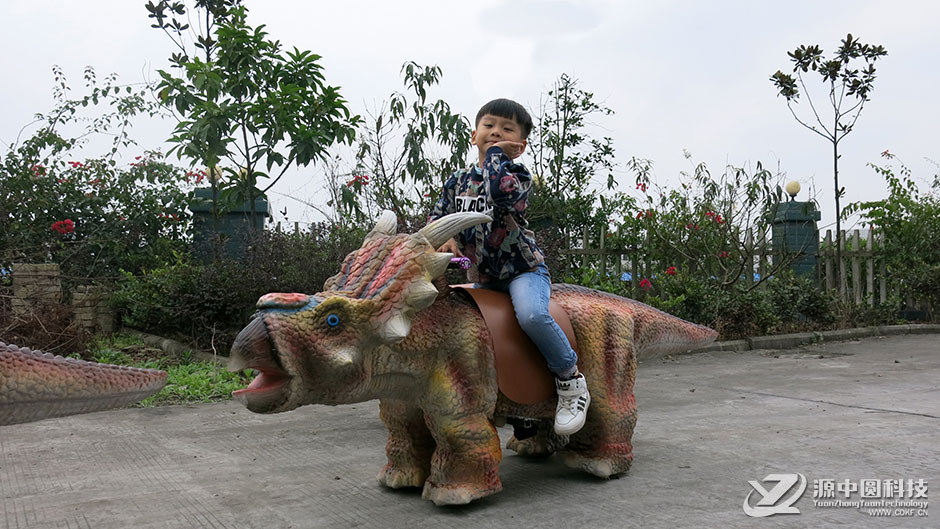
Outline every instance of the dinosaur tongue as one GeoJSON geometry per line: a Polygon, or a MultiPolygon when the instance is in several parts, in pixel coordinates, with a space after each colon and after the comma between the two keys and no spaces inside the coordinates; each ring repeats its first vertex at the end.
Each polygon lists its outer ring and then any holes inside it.
{"type": "Polygon", "coordinates": [[[233,398],[247,405],[247,400],[249,395],[269,398],[280,391],[290,378],[287,374],[277,371],[262,370],[252,381],[247,388],[234,391],[232,394],[233,398]]]}

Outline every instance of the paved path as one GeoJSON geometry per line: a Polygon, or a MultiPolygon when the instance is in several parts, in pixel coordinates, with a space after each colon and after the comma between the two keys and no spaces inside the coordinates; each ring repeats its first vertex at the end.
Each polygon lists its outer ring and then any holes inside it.
{"type": "Polygon", "coordinates": [[[629,474],[608,482],[568,469],[556,458],[534,462],[506,452],[500,469],[505,491],[462,508],[439,508],[421,499],[418,491],[389,491],[376,484],[375,475],[383,463],[385,434],[375,402],[336,407],[310,406],[282,415],[257,416],[233,403],[150,409],[127,409],[0,428],[0,529],[261,528],[565,528],[870,527],[940,527],[940,335],[910,335],[815,346],[796,350],[702,353],[641,364],[636,392],[641,412],[634,440],[636,459],[629,474]],[[853,481],[869,479],[926,479],[934,500],[932,516],[876,518],[854,508],[813,507],[814,480],[853,481]],[[798,472],[808,480],[807,490],[795,505],[802,514],[749,518],[742,509],[752,481],[771,474],[798,472]]]}

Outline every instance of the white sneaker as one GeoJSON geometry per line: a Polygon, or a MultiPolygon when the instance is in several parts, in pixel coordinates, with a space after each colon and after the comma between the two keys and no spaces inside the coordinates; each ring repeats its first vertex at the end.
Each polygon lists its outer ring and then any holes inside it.
{"type": "Polygon", "coordinates": [[[559,435],[571,435],[579,431],[585,423],[587,410],[591,400],[584,375],[580,373],[576,378],[564,381],[556,378],[556,389],[558,397],[554,427],[555,433],[559,435]]]}

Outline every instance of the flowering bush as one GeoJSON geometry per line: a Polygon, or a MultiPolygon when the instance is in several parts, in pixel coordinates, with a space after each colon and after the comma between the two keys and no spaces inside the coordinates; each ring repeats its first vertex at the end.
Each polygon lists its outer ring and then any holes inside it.
{"type": "Polygon", "coordinates": [[[55,70],[59,86],[56,109],[47,116],[40,116],[40,128],[24,141],[0,154],[0,253],[0,270],[15,261],[59,263],[64,275],[72,278],[117,276],[120,269],[136,272],[171,260],[173,252],[182,250],[187,237],[188,221],[185,171],[164,163],[158,152],[144,152],[129,164],[118,162],[119,149],[134,144],[126,135],[126,122],[135,114],[146,111],[147,106],[141,94],[118,89],[111,77],[102,88],[95,83],[93,70],[86,70],[86,78],[92,94],[76,100],[66,99],[61,71],[55,70]],[[83,145],[79,139],[62,135],[58,129],[75,122],[92,122],[82,137],[112,132],[118,140],[106,155],[86,158],[78,154],[83,145]],[[111,101],[115,110],[93,118],[79,114],[79,109],[96,101],[111,101]],[[115,134],[110,124],[119,129],[115,134]]]}
{"type": "Polygon", "coordinates": [[[111,166],[105,159],[92,159],[81,162],[53,161],[39,176],[22,166],[30,163],[29,153],[12,151],[0,161],[0,186],[6,191],[0,198],[0,262],[5,266],[16,260],[31,262],[59,262],[65,275],[80,277],[115,276],[119,269],[135,271],[164,262],[174,250],[181,250],[188,230],[187,199],[182,171],[160,161],[152,154],[135,167],[125,168],[111,166]]]}
{"type": "Polygon", "coordinates": [[[635,173],[640,196],[638,212],[614,223],[620,239],[608,242],[607,247],[638,248],[638,258],[642,259],[641,272],[648,276],[664,269],[666,275],[675,275],[680,270],[717,283],[720,288],[727,288],[745,278],[750,278],[750,266],[756,242],[769,228],[768,214],[781,199],[780,176],[763,169],[758,161],[755,171],[729,166],[720,176],[714,177],[703,163],[697,164],[691,174],[682,172],[679,187],[672,189],[665,188],[652,181],[651,162],[634,158],[627,165],[635,173]],[[753,240],[748,239],[748,231],[753,233],[753,240]]]}

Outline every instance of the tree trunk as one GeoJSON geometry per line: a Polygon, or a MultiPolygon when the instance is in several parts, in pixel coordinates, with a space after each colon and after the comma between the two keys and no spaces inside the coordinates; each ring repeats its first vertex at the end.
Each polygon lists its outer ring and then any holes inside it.
{"type": "Polygon", "coordinates": [[[834,181],[835,203],[836,232],[837,236],[836,251],[836,260],[837,266],[841,266],[842,258],[841,244],[839,244],[838,239],[841,235],[841,220],[840,197],[840,192],[838,172],[838,161],[839,157],[838,152],[838,140],[833,140],[834,166],[834,181]]]}

